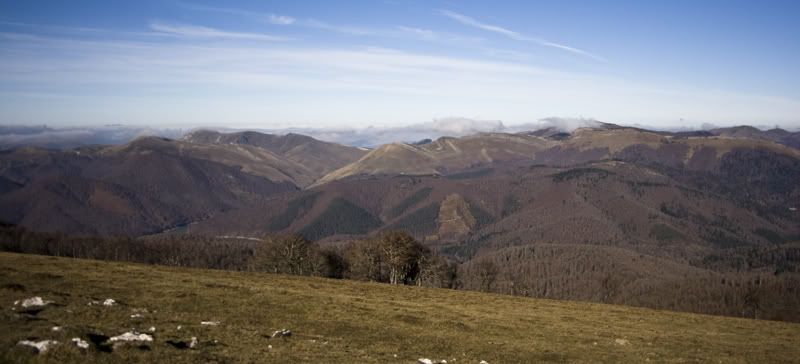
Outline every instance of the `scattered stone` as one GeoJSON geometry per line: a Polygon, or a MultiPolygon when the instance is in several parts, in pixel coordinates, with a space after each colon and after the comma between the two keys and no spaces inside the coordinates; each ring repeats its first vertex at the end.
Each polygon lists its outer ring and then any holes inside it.
{"type": "Polygon", "coordinates": [[[202,320],[201,325],[210,326],[217,326],[221,323],[218,321],[203,321],[202,320]]]}
{"type": "Polygon", "coordinates": [[[192,336],[189,344],[189,348],[195,348],[197,346],[198,342],[197,338],[192,336]]]}
{"type": "Polygon", "coordinates": [[[14,305],[20,305],[24,308],[36,308],[45,306],[53,302],[51,301],[44,301],[40,296],[37,296],[25,299],[20,302],[19,300],[15,301],[14,305]]]}
{"type": "Polygon", "coordinates": [[[18,341],[17,345],[31,347],[35,349],[37,353],[42,353],[48,350],[49,348],[58,344],[58,341],[52,340],[44,340],[36,342],[28,340],[18,341]]]}
{"type": "Polygon", "coordinates": [[[268,345],[267,349],[270,350],[272,350],[272,345],[268,345]]]}
{"type": "Polygon", "coordinates": [[[478,363],[481,364],[489,364],[487,361],[483,360],[482,360],[478,363]]]}
{"type": "Polygon", "coordinates": [[[176,329],[179,331],[182,329],[182,325],[178,325],[176,329]]]}
{"type": "Polygon", "coordinates": [[[156,328],[153,326],[152,326],[148,329],[149,333],[150,331],[151,333],[156,331],[156,328]]]}
{"type": "Polygon", "coordinates": [[[89,348],[89,344],[87,341],[80,339],[82,338],[75,337],[70,340],[79,348],[82,349],[87,349],[89,348]]]}
{"type": "Polygon", "coordinates": [[[275,330],[271,336],[272,338],[281,337],[289,337],[293,334],[292,333],[290,330],[286,329],[282,329],[282,330],[275,330]]]}
{"type": "Polygon", "coordinates": [[[113,342],[152,342],[153,340],[152,336],[147,334],[141,333],[126,332],[120,335],[109,338],[108,341],[113,342]]]}
{"type": "Polygon", "coordinates": [[[59,326],[53,326],[51,329],[51,331],[56,332],[61,330],[63,328],[59,326]]]}
{"type": "Polygon", "coordinates": [[[625,339],[621,339],[619,338],[614,340],[617,345],[623,346],[628,345],[630,344],[629,340],[625,339]]]}
{"type": "Polygon", "coordinates": [[[418,360],[418,364],[433,364],[433,361],[431,359],[425,358],[421,358],[419,359],[418,360]]]}
{"type": "Polygon", "coordinates": [[[135,314],[130,315],[130,317],[136,319],[144,317],[140,314],[137,313],[135,314]]]}
{"type": "Polygon", "coordinates": [[[113,306],[117,304],[117,303],[114,299],[110,298],[106,298],[108,299],[104,300],[102,304],[105,306],[113,306]]]}

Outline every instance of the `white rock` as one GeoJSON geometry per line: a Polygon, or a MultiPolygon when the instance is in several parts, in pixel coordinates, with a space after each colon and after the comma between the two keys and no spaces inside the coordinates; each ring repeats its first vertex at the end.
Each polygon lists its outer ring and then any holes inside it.
{"type": "Polygon", "coordinates": [[[52,331],[56,332],[61,330],[62,328],[59,326],[54,326],[51,328],[51,332],[52,331]]]}
{"type": "Polygon", "coordinates": [[[268,345],[267,349],[268,347],[268,350],[272,350],[272,345],[268,345]]]}
{"type": "Polygon", "coordinates": [[[58,344],[58,341],[52,340],[44,340],[36,342],[28,340],[18,341],[17,345],[26,346],[32,347],[36,349],[38,353],[42,353],[48,350],[49,348],[58,344]]]}
{"type": "Polygon", "coordinates": [[[178,332],[179,331],[182,329],[182,325],[178,325],[177,328],[178,332]]]}
{"type": "Polygon", "coordinates": [[[478,363],[481,364],[489,364],[487,361],[483,360],[482,360],[478,363]]]}
{"type": "Polygon", "coordinates": [[[144,317],[140,314],[137,313],[135,314],[130,315],[131,318],[140,318],[144,317]]]}
{"type": "Polygon", "coordinates": [[[221,323],[218,321],[203,321],[202,320],[201,325],[212,326],[217,326],[221,323]]]}
{"type": "Polygon", "coordinates": [[[623,339],[617,338],[619,339],[615,339],[615,343],[622,346],[630,344],[628,343],[630,342],[626,339],[623,339]]]}
{"type": "Polygon", "coordinates": [[[152,326],[147,330],[150,332],[155,332],[156,330],[157,329],[153,326],[152,326]]]}
{"type": "Polygon", "coordinates": [[[430,359],[425,358],[421,358],[419,359],[418,360],[418,364],[433,364],[433,361],[430,359]]]}
{"type": "Polygon", "coordinates": [[[196,337],[191,337],[191,340],[189,344],[189,348],[193,348],[197,346],[198,341],[196,337]]]}
{"type": "Polygon", "coordinates": [[[132,342],[137,341],[148,342],[152,342],[153,340],[152,336],[144,333],[138,334],[130,332],[127,332],[120,335],[112,337],[108,340],[111,342],[132,342]]]}
{"type": "Polygon", "coordinates": [[[44,301],[41,297],[37,296],[20,301],[14,301],[16,306],[18,302],[23,308],[40,307],[45,306],[53,302],[51,301],[44,301]]]}
{"type": "Polygon", "coordinates": [[[282,329],[282,330],[275,330],[271,336],[272,338],[281,337],[288,337],[292,335],[292,333],[290,330],[286,329],[282,329]]]}
{"type": "Polygon", "coordinates": [[[116,305],[116,301],[115,300],[111,298],[106,298],[108,299],[104,300],[102,304],[105,306],[112,306],[116,305]]]}
{"type": "Polygon", "coordinates": [[[89,343],[86,341],[76,337],[71,340],[78,348],[84,349],[88,349],[89,347],[89,343]]]}

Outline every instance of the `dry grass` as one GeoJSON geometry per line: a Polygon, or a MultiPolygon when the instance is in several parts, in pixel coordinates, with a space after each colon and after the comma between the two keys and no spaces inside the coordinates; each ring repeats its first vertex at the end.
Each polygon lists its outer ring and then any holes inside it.
{"type": "Polygon", "coordinates": [[[445,359],[450,363],[478,363],[481,359],[493,363],[572,362],[797,362],[800,357],[800,324],[686,314],[618,306],[519,298],[490,294],[273,275],[183,269],[0,253],[0,362],[227,362],[414,363],[418,358],[445,359]],[[94,333],[111,336],[135,329],[145,332],[150,326],[155,326],[154,341],[145,350],[132,345],[120,347],[109,353],[97,351],[94,346],[84,352],[70,344],[68,339],[94,333]],[[15,300],[38,295],[55,302],[36,315],[22,315],[12,309],[15,300]],[[60,340],[61,345],[38,356],[14,344],[28,338],[60,340]],[[201,343],[194,349],[175,349],[166,340],[187,340],[194,335],[201,343]],[[287,338],[267,338],[275,329],[290,328],[295,334],[287,338]],[[112,298],[122,303],[116,306],[86,305],[91,301],[112,298]],[[200,321],[220,321],[220,326],[202,326],[200,321]],[[146,308],[140,320],[129,316],[146,308]],[[629,344],[619,345],[615,339],[625,339],[629,344]],[[52,326],[63,326],[60,332],[51,331],[52,326]]]}

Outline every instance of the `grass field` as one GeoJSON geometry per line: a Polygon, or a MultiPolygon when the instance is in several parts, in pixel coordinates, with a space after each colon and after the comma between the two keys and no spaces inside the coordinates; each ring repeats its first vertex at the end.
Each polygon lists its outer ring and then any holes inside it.
{"type": "Polygon", "coordinates": [[[144,362],[415,363],[418,358],[445,359],[449,363],[523,363],[546,362],[670,362],[775,363],[800,361],[800,328],[798,324],[719,317],[607,305],[521,298],[491,294],[263,274],[198,270],[0,253],[0,362],[144,362]],[[124,344],[104,353],[96,344],[81,350],[69,341],[76,336],[88,341],[91,335],[115,336],[133,330],[146,332],[154,326],[153,341],[145,346],[124,344]],[[14,301],[36,296],[53,302],[37,314],[21,314],[14,301]],[[40,355],[16,343],[28,339],[54,339],[61,343],[40,355]],[[199,343],[192,349],[179,349],[166,342],[187,342],[194,336],[199,343]],[[294,333],[289,337],[269,338],[273,331],[286,328],[294,333]],[[110,307],[89,303],[112,298],[119,303],[110,307]],[[218,321],[219,325],[201,325],[201,321],[218,321]]]}

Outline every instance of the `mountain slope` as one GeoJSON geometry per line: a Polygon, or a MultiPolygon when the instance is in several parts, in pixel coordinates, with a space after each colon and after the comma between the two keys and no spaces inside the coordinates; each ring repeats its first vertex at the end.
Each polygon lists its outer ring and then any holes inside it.
{"type": "Polygon", "coordinates": [[[4,152],[0,158],[0,175],[12,184],[10,190],[0,196],[0,204],[7,207],[0,211],[0,220],[30,227],[37,230],[70,233],[113,234],[139,235],[157,232],[207,218],[217,213],[236,208],[277,193],[296,190],[293,173],[302,176],[302,169],[293,169],[266,151],[245,148],[201,147],[155,138],[144,138],[119,147],[82,148],[70,151],[53,151],[37,149],[21,149],[4,152]]]}
{"type": "Polygon", "coordinates": [[[429,143],[415,144],[394,143],[377,148],[359,160],[351,164],[330,173],[319,180],[316,185],[351,176],[385,174],[403,174],[412,175],[441,174],[496,163],[525,160],[530,160],[535,153],[552,145],[552,141],[539,137],[520,134],[485,133],[459,138],[443,137],[429,143]]]}
{"type": "Polygon", "coordinates": [[[290,133],[285,135],[273,135],[249,131],[232,133],[222,133],[206,130],[198,130],[186,135],[182,140],[192,143],[203,144],[210,144],[247,145],[264,149],[306,168],[312,172],[312,178],[317,179],[329,172],[342,167],[357,160],[367,153],[364,149],[320,141],[304,135],[290,133]]]}

